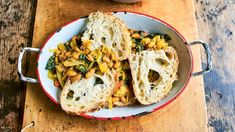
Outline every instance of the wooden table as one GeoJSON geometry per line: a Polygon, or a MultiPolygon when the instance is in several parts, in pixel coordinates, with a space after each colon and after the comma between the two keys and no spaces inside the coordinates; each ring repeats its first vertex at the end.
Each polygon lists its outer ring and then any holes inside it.
{"type": "MultiPolygon", "coordinates": [[[[196,8],[196,12],[195,12],[198,25],[199,38],[210,43],[211,50],[212,50],[214,66],[213,71],[204,76],[205,85],[208,116],[208,126],[209,130],[224,131],[234,131],[235,129],[235,77],[235,66],[233,62],[235,59],[233,50],[235,49],[234,42],[235,42],[233,33],[235,30],[235,18],[233,14],[235,13],[235,3],[231,1],[214,0],[209,2],[206,0],[199,1],[195,1],[196,8]]],[[[21,130],[25,91],[25,84],[19,81],[17,76],[16,63],[20,47],[31,46],[34,21],[34,18],[37,5],[37,1],[24,0],[12,1],[4,0],[0,2],[0,43],[0,63],[1,61],[0,70],[1,71],[0,78],[0,131],[16,131],[21,130]]],[[[201,65],[205,66],[205,60],[201,65]]],[[[26,61],[25,66],[29,63],[26,61]]],[[[26,73],[28,68],[26,66],[26,73]]]]}

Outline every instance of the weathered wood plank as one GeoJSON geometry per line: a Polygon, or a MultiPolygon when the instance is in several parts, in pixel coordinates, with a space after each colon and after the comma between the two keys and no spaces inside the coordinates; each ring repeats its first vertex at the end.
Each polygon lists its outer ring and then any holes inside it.
{"type": "MultiPolygon", "coordinates": [[[[213,69],[210,73],[204,76],[205,87],[206,91],[206,96],[208,116],[209,121],[208,126],[210,131],[235,131],[235,51],[235,39],[234,35],[235,29],[235,0],[210,0],[196,0],[196,15],[198,26],[199,33],[199,37],[203,40],[209,42],[212,51],[213,69]]],[[[205,65],[205,59],[202,64],[205,65]]]]}
{"type": "Polygon", "coordinates": [[[19,48],[26,46],[31,46],[31,41],[33,28],[33,24],[35,5],[36,1],[26,0],[13,1],[11,0],[1,0],[0,3],[0,65],[0,124],[0,131],[18,131],[21,129],[23,108],[24,96],[24,86],[22,82],[20,82],[17,76],[17,58],[19,54],[19,48]]]}

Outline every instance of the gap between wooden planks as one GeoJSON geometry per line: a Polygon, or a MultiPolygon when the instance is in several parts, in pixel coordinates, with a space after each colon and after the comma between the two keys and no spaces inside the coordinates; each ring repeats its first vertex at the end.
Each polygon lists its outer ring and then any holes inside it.
{"type": "MultiPolygon", "coordinates": [[[[67,115],[46,96],[38,84],[28,84],[27,86],[25,108],[23,126],[28,125],[31,121],[35,121],[35,126],[27,130],[30,131],[90,131],[94,130],[99,131],[165,131],[206,131],[206,125],[207,121],[206,114],[203,81],[202,76],[198,77],[193,77],[183,94],[172,103],[166,107],[158,111],[142,117],[127,120],[113,121],[100,121],[82,118],[82,117],[67,115]]],[[[70,21],[98,10],[103,11],[114,11],[121,10],[141,12],[147,14],[157,17],[169,23],[182,33],[188,41],[197,39],[197,30],[194,11],[194,4],[192,0],[175,0],[173,3],[171,0],[145,1],[141,3],[133,4],[120,4],[106,0],[66,0],[68,1],[61,0],[55,1],[39,0],[37,4],[36,18],[35,20],[33,42],[33,47],[41,47],[49,35],[61,26],[70,21]]],[[[194,71],[199,71],[201,67],[200,51],[199,46],[192,47],[194,58],[194,71]]],[[[31,68],[31,74],[35,76],[35,72],[36,62],[34,61],[37,55],[32,55],[30,64],[31,68]]]]}

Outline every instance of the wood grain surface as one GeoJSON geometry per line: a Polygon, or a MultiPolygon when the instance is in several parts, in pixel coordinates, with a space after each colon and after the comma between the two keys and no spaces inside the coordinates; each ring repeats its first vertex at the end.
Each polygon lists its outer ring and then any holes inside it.
{"type": "MultiPolygon", "coordinates": [[[[234,35],[235,31],[235,0],[210,0],[212,1],[204,0],[196,0],[196,16],[198,24],[199,38],[208,42],[210,46],[212,53],[213,69],[211,72],[204,76],[205,87],[206,93],[206,97],[208,116],[208,126],[210,131],[235,131],[235,39],[234,35]]],[[[205,65],[205,59],[202,64],[205,65]]]]}
{"type": "Polygon", "coordinates": [[[17,60],[19,53],[19,49],[25,46],[31,46],[34,14],[35,14],[35,1],[29,0],[21,0],[17,1],[7,0],[1,0],[0,3],[0,131],[16,131],[21,129],[23,113],[24,100],[25,92],[24,94],[25,89],[25,85],[20,81],[17,75],[17,60]]]}
{"type": "MultiPolygon", "coordinates": [[[[203,82],[202,76],[199,77],[193,77],[183,94],[172,103],[163,109],[151,114],[136,118],[127,120],[111,121],[100,121],[87,119],[77,116],[66,115],[59,106],[56,106],[43,92],[38,84],[27,84],[24,118],[23,126],[25,126],[34,120],[35,125],[26,131],[106,131],[174,131],[206,131],[206,124],[207,124],[203,82]]],[[[70,0],[58,0],[57,2],[44,0],[38,1],[35,21],[33,41],[33,47],[41,47],[49,35],[61,26],[68,22],[77,18],[88,14],[91,12],[99,10],[104,11],[123,10],[140,12],[155,16],[166,21],[171,24],[185,36],[187,40],[193,40],[197,39],[197,34],[194,5],[193,1],[189,0],[185,1],[179,0],[172,2],[169,0],[147,1],[135,4],[120,4],[112,2],[108,0],[79,0],[74,1],[70,0]],[[166,3],[169,3],[165,6],[162,6],[166,3]]],[[[195,66],[194,70],[196,71],[200,70],[201,64],[199,46],[192,46],[194,56],[195,66]]],[[[36,66],[35,57],[38,55],[32,55],[30,63],[30,70],[33,75],[36,66]]]]}

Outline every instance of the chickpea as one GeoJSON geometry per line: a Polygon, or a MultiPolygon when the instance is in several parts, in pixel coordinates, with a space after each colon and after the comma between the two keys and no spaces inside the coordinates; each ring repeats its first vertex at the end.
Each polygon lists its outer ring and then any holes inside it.
{"type": "Polygon", "coordinates": [[[73,49],[77,52],[80,52],[80,49],[77,47],[76,47],[73,49]]]}
{"type": "Polygon", "coordinates": [[[77,72],[71,69],[69,69],[66,73],[66,75],[70,77],[73,76],[77,75],[77,72]]]}
{"type": "Polygon", "coordinates": [[[61,53],[64,54],[67,52],[64,50],[62,50],[61,53]]]}
{"type": "Polygon", "coordinates": [[[116,56],[113,54],[109,55],[111,56],[111,60],[113,61],[117,60],[116,56]]]}
{"type": "Polygon", "coordinates": [[[103,61],[107,63],[110,63],[111,62],[109,58],[107,56],[103,56],[103,61]]]}
{"type": "Polygon", "coordinates": [[[95,69],[93,68],[89,70],[85,75],[86,78],[88,78],[92,76],[95,72],[95,69]]]}
{"type": "Polygon", "coordinates": [[[114,64],[114,68],[116,68],[116,69],[122,64],[118,61],[114,64]]]}
{"type": "Polygon", "coordinates": [[[156,45],[155,45],[151,48],[154,50],[158,50],[156,45]]]}
{"type": "Polygon", "coordinates": [[[82,75],[80,74],[78,74],[70,78],[71,82],[73,82],[81,80],[82,75]]]}
{"type": "Polygon", "coordinates": [[[57,56],[61,55],[64,55],[63,51],[62,53],[61,51],[60,54],[57,56]]]}
{"type": "Polygon", "coordinates": [[[88,60],[90,61],[94,61],[94,57],[93,59],[92,55],[88,54],[87,57],[88,60]]]}
{"type": "Polygon", "coordinates": [[[73,58],[77,60],[79,59],[79,56],[80,54],[76,52],[73,52],[72,55],[73,58]]]}
{"type": "Polygon", "coordinates": [[[127,101],[125,97],[121,97],[121,101],[124,103],[127,103],[127,101]]]}
{"type": "Polygon", "coordinates": [[[62,61],[64,61],[68,58],[66,56],[61,54],[60,56],[59,54],[59,59],[62,61]]]}
{"type": "Polygon", "coordinates": [[[59,50],[58,50],[55,52],[56,56],[60,55],[61,51],[59,50]]]}
{"type": "Polygon", "coordinates": [[[69,51],[65,53],[65,56],[70,57],[71,56],[71,52],[69,51]]]}
{"type": "Polygon", "coordinates": [[[112,51],[108,51],[106,54],[106,56],[110,58],[112,53],[112,51]]]}
{"type": "Polygon", "coordinates": [[[101,49],[101,52],[105,54],[108,52],[106,47],[103,46],[101,49]]]}
{"type": "Polygon", "coordinates": [[[146,45],[151,42],[151,39],[149,38],[144,38],[141,40],[141,44],[142,42],[145,46],[146,45]]]}
{"type": "Polygon", "coordinates": [[[89,49],[85,49],[84,52],[84,54],[87,54],[91,51],[89,49]]]}
{"type": "Polygon", "coordinates": [[[58,62],[58,57],[56,55],[55,60],[56,65],[59,61],[58,62]]]}
{"type": "Polygon", "coordinates": [[[82,46],[80,48],[83,52],[86,48],[86,47],[83,43],[82,46]]]}
{"type": "Polygon", "coordinates": [[[141,37],[140,34],[136,33],[132,34],[132,37],[135,38],[140,38],[141,37]]]}
{"type": "Polygon", "coordinates": [[[112,60],[109,64],[108,62],[108,67],[111,68],[113,67],[113,63],[112,60]]]}
{"type": "Polygon", "coordinates": [[[148,43],[147,47],[150,48],[151,48],[156,44],[153,42],[149,42],[151,43],[148,43]]]}
{"type": "Polygon", "coordinates": [[[119,97],[112,97],[112,102],[118,102],[119,101],[119,97]]]}
{"type": "Polygon", "coordinates": [[[92,51],[92,49],[91,45],[88,45],[87,48],[87,50],[92,51]]]}

